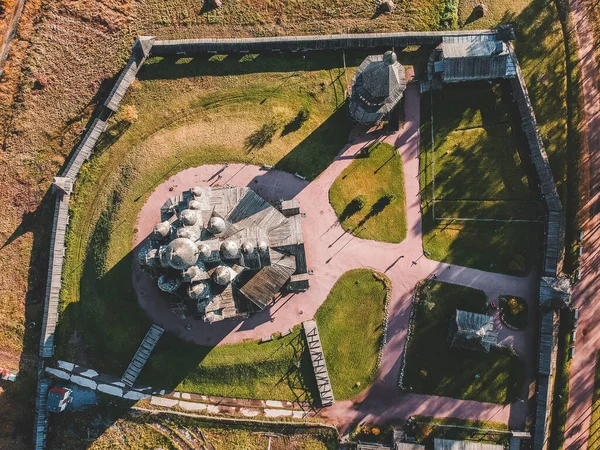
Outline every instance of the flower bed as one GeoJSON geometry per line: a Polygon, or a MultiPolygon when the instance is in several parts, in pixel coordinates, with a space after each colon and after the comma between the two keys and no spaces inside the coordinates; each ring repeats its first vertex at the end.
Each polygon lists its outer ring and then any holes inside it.
{"type": "Polygon", "coordinates": [[[504,295],[499,297],[499,306],[501,310],[501,319],[504,325],[513,330],[522,330],[527,327],[528,317],[528,306],[526,302],[523,298],[514,296],[504,295]]]}

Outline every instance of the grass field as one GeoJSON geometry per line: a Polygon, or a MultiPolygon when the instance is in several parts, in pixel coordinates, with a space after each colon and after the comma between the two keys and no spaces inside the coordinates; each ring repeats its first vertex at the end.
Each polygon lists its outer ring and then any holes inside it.
{"type": "Polygon", "coordinates": [[[344,229],[361,238],[389,242],[401,242],[406,236],[407,229],[406,220],[406,204],[404,182],[404,175],[401,156],[392,145],[385,143],[377,143],[368,149],[368,155],[355,160],[341,173],[330,188],[329,199],[344,229]]]}
{"type": "Polygon", "coordinates": [[[338,448],[336,433],[331,429],[315,427],[311,428],[295,425],[268,425],[221,423],[170,414],[152,414],[140,411],[130,410],[123,406],[117,405],[107,406],[103,400],[103,404],[84,411],[62,413],[52,417],[52,426],[48,438],[49,448],[59,448],[65,450],[74,450],[84,448],[92,450],[109,449],[172,449],[205,448],[201,436],[216,449],[239,450],[262,450],[268,447],[269,440],[264,434],[271,434],[275,436],[271,441],[271,449],[276,450],[334,450],[338,448]]]}
{"type": "Polygon", "coordinates": [[[524,365],[517,356],[493,350],[489,353],[484,353],[451,348],[448,342],[448,332],[451,320],[457,309],[484,314],[488,311],[486,297],[483,291],[461,286],[426,279],[419,288],[419,303],[412,306],[417,308],[413,323],[413,336],[408,345],[404,384],[419,393],[502,404],[510,404],[519,392],[524,379],[524,365]]]}
{"type": "Polygon", "coordinates": [[[503,93],[500,85],[478,84],[471,83],[458,86],[447,86],[441,91],[422,97],[421,148],[420,152],[424,247],[434,259],[485,270],[524,276],[531,269],[541,230],[540,224],[535,222],[543,218],[542,211],[529,189],[527,176],[522,166],[503,93]],[[450,219],[492,219],[501,221],[463,221],[450,219]],[[508,220],[526,220],[532,222],[504,222],[508,220]],[[433,150],[431,139],[433,125],[433,150]]]}
{"type": "Polygon", "coordinates": [[[315,318],[319,327],[319,332],[336,401],[351,398],[371,384],[376,374],[377,362],[383,339],[383,322],[385,317],[386,293],[386,283],[390,282],[380,273],[376,279],[371,269],[357,269],[345,273],[337,281],[326,300],[317,311],[315,318]]]}
{"type": "MultiPolygon", "coordinates": [[[[58,339],[58,350],[67,357],[82,357],[87,354],[102,359],[103,323],[113,323],[114,309],[128,307],[135,311],[138,305],[131,284],[131,251],[137,214],[153,187],[174,173],[191,166],[220,162],[266,163],[313,176],[325,167],[346,141],[348,126],[343,109],[336,110],[343,100],[343,77],[324,69],[304,70],[311,61],[265,57],[245,63],[228,60],[206,62],[200,74],[195,61],[151,61],[142,74],[142,81],[127,102],[136,106],[139,119],[128,128],[115,121],[110,125],[107,136],[99,145],[101,150],[80,175],[73,202],[61,308],[63,312],[58,339]],[[247,149],[247,138],[275,120],[278,129],[262,148],[247,149]],[[283,127],[305,106],[310,107],[310,117],[299,130],[282,136],[283,127]],[[210,76],[209,69],[220,75],[224,70],[229,76],[210,76]],[[91,352],[85,350],[86,344],[92,346],[91,352]],[[231,71],[236,66],[240,74],[231,71]]],[[[145,322],[145,315],[139,311],[132,318],[117,320],[123,324],[109,348],[118,349],[125,345],[130,351],[137,338],[127,333],[130,328],[125,321],[145,322]]],[[[313,63],[323,65],[323,59],[313,63]]]]}

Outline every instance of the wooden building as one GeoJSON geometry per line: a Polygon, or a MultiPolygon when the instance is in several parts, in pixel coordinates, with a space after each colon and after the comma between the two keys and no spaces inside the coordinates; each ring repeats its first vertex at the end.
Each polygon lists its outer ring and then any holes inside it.
{"type": "Polygon", "coordinates": [[[448,83],[501,79],[512,78],[516,77],[516,68],[507,43],[492,36],[473,36],[468,39],[451,36],[442,38],[442,43],[435,49],[429,62],[428,75],[430,81],[448,83]]]}
{"type": "Polygon", "coordinates": [[[477,351],[489,352],[492,346],[498,345],[498,333],[494,331],[494,321],[492,316],[470,312],[458,310],[457,309],[455,319],[451,324],[450,333],[451,331],[451,347],[477,351]]]}
{"type": "Polygon", "coordinates": [[[349,110],[353,119],[362,124],[373,125],[382,121],[399,103],[406,88],[406,76],[404,67],[398,62],[396,54],[391,50],[382,55],[373,55],[366,58],[360,65],[352,82],[352,93],[349,110]]]}
{"type": "Polygon", "coordinates": [[[158,287],[168,295],[173,313],[183,317],[193,316],[211,322],[240,316],[266,308],[283,288],[300,291],[308,289],[308,282],[301,222],[300,206],[297,201],[285,202],[286,208],[277,209],[249,188],[227,187],[195,187],[180,195],[169,198],[161,208],[162,221],[156,225],[153,234],[139,254],[139,262],[144,270],[158,280],[158,287]]]}
{"type": "Polygon", "coordinates": [[[444,439],[434,439],[434,450],[504,450],[504,446],[499,444],[494,444],[484,443],[472,441],[460,441],[444,439]]]}

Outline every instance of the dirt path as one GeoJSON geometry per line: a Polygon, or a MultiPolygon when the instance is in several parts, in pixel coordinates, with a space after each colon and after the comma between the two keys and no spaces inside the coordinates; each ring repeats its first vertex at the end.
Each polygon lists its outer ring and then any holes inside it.
{"type": "Polygon", "coordinates": [[[579,47],[578,55],[580,60],[581,78],[584,99],[585,135],[586,150],[583,167],[589,171],[590,186],[583,212],[584,248],[581,271],[582,280],[574,286],[572,297],[574,305],[580,309],[579,329],[575,355],[572,361],[570,371],[570,395],[566,428],[565,449],[584,449],[593,443],[598,443],[599,436],[589,436],[590,431],[596,355],[600,347],[600,324],[598,320],[600,309],[597,293],[600,289],[600,222],[600,127],[600,105],[598,63],[593,46],[593,32],[589,17],[583,0],[570,0],[569,5],[573,14],[579,47]]]}
{"type": "MultiPolygon", "coordinates": [[[[393,283],[388,328],[388,338],[383,361],[376,380],[372,387],[352,401],[337,402],[322,415],[342,425],[362,420],[382,421],[403,419],[412,414],[500,421],[521,428],[527,413],[527,403],[518,403],[510,407],[422,395],[401,394],[397,384],[401,359],[406,339],[412,293],[418,281],[436,275],[438,280],[482,289],[493,302],[501,294],[518,295],[528,300],[531,311],[535,311],[535,273],[526,278],[490,273],[429,260],[423,256],[419,188],[419,93],[416,85],[410,85],[405,94],[406,122],[401,130],[385,139],[399,150],[404,165],[408,232],[406,239],[398,245],[355,238],[341,228],[329,203],[328,194],[331,185],[365,145],[378,136],[356,136],[325,172],[309,184],[282,172],[264,172],[255,166],[231,165],[226,168],[219,166],[204,166],[180,172],[156,189],[142,209],[137,224],[136,246],[148,235],[159,220],[160,207],[166,199],[196,184],[209,184],[210,177],[219,171],[219,184],[250,185],[266,198],[297,197],[306,216],[302,223],[309,266],[315,273],[310,279],[311,287],[307,292],[281,299],[267,310],[242,322],[224,321],[210,325],[191,319],[184,321],[170,313],[167,303],[161,300],[155,280],[134,270],[134,284],[141,304],[152,320],[186,340],[205,345],[215,345],[265,337],[277,332],[282,332],[303,321],[312,318],[341,274],[354,268],[369,267],[385,273],[393,283]],[[187,324],[192,326],[191,330],[184,329],[187,324]]],[[[522,398],[529,398],[529,387],[533,379],[533,365],[535,314],[530,314],[531,323],[526,331],[516,332],[505,329],[499,322],[500,336],[504,343],[511,343],[528,364],[528,376],[522,398]]]]}
{"type": "Polygon", "coordinates": [[[6,32],[0,44],[0,76],[3,74],[5,63],[8,57],[13,40],[16,35],[18,26],[24,6],[26,0],[18,0],[14,6],[6,32]]]}

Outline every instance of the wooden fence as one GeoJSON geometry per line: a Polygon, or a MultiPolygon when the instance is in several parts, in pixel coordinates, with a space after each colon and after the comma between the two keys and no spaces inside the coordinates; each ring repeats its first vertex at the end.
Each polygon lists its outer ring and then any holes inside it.
{"type": "Polygon", "coordinates": [[[294,36],[255,38],[221,39],[211,38],[205,39],[155,40],[151,51],[152,55],[161,56],[179,54],[191,54],[211,52],[229,53],[234,52],[257,52],[273,51],[290,52],[353,49],[364,49],[385,47],[392,48],[399,48],[411,45],[439,45],[444,37],[454,37],[457,41],[466,40],[486,40],[495,38],[497,30],[482,30],[478,31],[413,32],[385,33],[353,34],[325,35],[317,36],[294,36]]]}
{"type": "MultiPolygon", "coordinates": [[[[516,77],[511,80],[513,95],[519,110],[523,130],[529,149],[529,155],[537,176],[537,181],[546,207],[546,225],[544,235],[543,276],[557,277],[561,270],[565,241],[565,218],[561,203],[543,142],[540,135],[532,106],[521,69],[511,44],[507,45],[516,70],[516,77]]],[[[540,297],[541,316],[539,334],[536,400],[535,428],[533,450],[546,450],[548,446],[554,385],[554,369],[556,365],[558,338],[558,315],[556,311],[543,306],[540,297]]]]}

